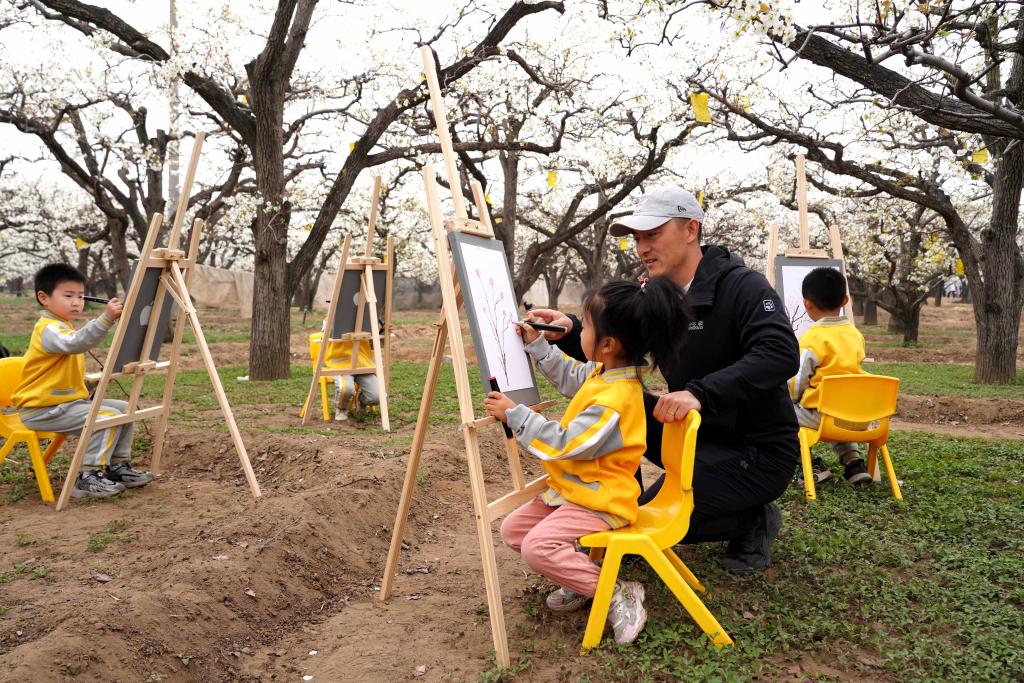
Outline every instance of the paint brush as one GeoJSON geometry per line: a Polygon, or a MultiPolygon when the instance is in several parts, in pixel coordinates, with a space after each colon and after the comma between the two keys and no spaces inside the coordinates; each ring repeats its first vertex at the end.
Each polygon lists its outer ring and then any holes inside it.
{"type": "MultiPolygon", "coordinates": [[[[489,379],[491,391],[500,392],[500,388],[496,379],[496,377],[492,376],[489,379]]],[[[513,438],[513,434],[511,429],[505,422],[501,422],[503,427],[506,438],[511,439],[513,438]]]]}
{"type": "Polygon", "coordinates": [[[84,295],[83,298],[86,302],[105,304],[109,303],[109,299],[93,296],[88,295],[84,295]]]}

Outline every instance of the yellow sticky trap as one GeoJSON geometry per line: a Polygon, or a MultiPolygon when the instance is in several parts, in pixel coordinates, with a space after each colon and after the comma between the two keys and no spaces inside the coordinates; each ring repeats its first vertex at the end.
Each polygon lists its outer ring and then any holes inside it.
{"type": "Polygon", "coordinates": [[[349,147],[349,152],[350,154],[354,151],[355,143],[356,142],[350,142],[349,147]]]}
{"type": "Polygon", "coordinates": [[[965,273],[963,261],[959,257],[956,261],[956,276],[964,276],[965,273]]]}
{"type": "Polygon", "coordinates": [[[972,161],[977,164],[986,164],[989,160],[990,156],[987,147],[982,147],[972,153],[972,161]]]}
{"type": "Polygon", "coordinates": [[[495,217],[494,222],[496,224],[501,224],[502,222],[502,217],[498,216],[499,217],[495,217]]]}
{"type": "Polygon", "coordinates": [[[620,251],[628,251],[629,247],[629,242],[628,238],[622,237],[619,242],[619,247],[620,251]]]}
{"type": "Polygon", "coordinates": [[[312,229],[313,225],[310,223],[311,224],[306,224],[303,229],[304,229],[305,232],[310,232],[312,229]]]}
{"type": "Polygon", "coordinates": [[[738,97],[738,105],[742,108],[745,113],[749,113],[751,105],[751,101],[749,96],[742,95],[738,97]]]}
{"type": "Polygon", "coordinates": [[[704,198],[705,196],[703,191],[700,191],[698,195],[697,199],[699,206],[703,208],[704,206],[704,198]]]}
{"type": "Polygon", "coordinates": [[[489,195],[485,194],[484,197],[486,204],[491,205],[492,203],[491,199],[489,195]]]}
{"type": "Polygon", "coordinates": [[[698,122],[709,123],[712,121],[708,103],[710,96],[706,93],[690,93],[689,97],[692,108],[693,108],[695,117],[698,122]]]}
{"type": "Polygon", "coordinates": [[[554,188],[557,184],[557,172],[553,170],[550,170],[547,175],[547,184],[550,188],[554,188]]]}
{"type": "Polygon", "coordinates": [[[77,237],[75,243],[76,249],[80,250],[85,248],[89,245],[85,240],[80,237],[77,237]]]}

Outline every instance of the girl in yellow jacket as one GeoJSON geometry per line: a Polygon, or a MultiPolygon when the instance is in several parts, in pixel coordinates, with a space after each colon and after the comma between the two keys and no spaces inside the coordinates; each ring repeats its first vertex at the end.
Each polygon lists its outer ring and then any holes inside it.
{"type": "MultiPolygon", "coordinates": [[[[531,327],[518,328],[542,373],[571,401],[561,421],[550,421],[524,405],[516,404],[500,392],[490,392],[485,402],[486,412],[509,425],[522,448],[540,459],[549,477],[549,489],[513,512],[501,524],[503,542],[523,555],[529,567],[561,586],[547,597],[547,605],[556,612],[576,610],[595,594],[601,569],[575,547],[576,540],[586,534],[627,525],[636,521],[640,488],[635,475],[646,447],[646,422],[641,374],[649,353],[656,365],[668,358],[680,340],[666,339],[665,329],[686,329],[687,314],[681,289],[665,277],[639,283],[622,281],[609,283],[585,296],[581,344],[589,363],[577,362],[551,345],[531,327]]],[[[618,643],[632,642],[646,623],[643,586],[635,582],[618,582],[608,615],[618,643]]]]}

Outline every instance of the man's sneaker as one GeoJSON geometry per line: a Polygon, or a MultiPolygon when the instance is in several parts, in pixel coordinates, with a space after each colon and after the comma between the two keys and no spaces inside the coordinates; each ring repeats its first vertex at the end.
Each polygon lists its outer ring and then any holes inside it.
{"type": "Polygon", "coordinates": [[[569,589],[565,588],[559,588],[547,595],[546,602],[547,607],[554,612],[559,613],[573,612],[583,607],[588,598],[569,589]]]}
{"type": "Polygon", "coordinates": [[[844,472],[843,477],[845,481],[851,484],[858,484],[871,482],[872,478],[868,472],[864,461],[861,457],[844,465],[844,472]]]}
{"type": "Polygon", "coordinates": [[[643,605],[645,594],[644,588],[639,582],[617,582],[611,601],[608,616],[613,629],[615,642],[621,644],[632,643],[643,629],[647,619],[647,612],[643,605]]]}
{"type": "Polygon", "coordinates": [[[763,508],[755,524],[744,535],[730,541],[725,554],[719,564],[730,573],[741,575],[752,574],[765,570],[771,563],[772,544],[782,525],[781,510],[773,503],[768,503],[763,508]]]}
{"type": "Polygon", "coordinates": [[[86,470],[80,474],[72,491],[72,496],[77,498],[84,497],[90,497],[103,498],[115,495],[127,490],[123,484],[111,480],[100,470],[86,470]]]}
{"type": "MultiPolygon", "coordinates": [[[[813,480],[815,484],[819,484],[829,480],[833,474],[820,457],[816,457],[811,460],[813,480]]],[[[802,468],[799,468],[796,481],[801,487],[804,484],[803,479],[802,468]]]]}
{"type": "Polygon", "coordinates": [[[342,422],[346,422],[349,418],[347,410],[337,410],[334,417],[335,421],[342,422]]]}
{"type": "Polygon", "coordinates": [[[109,480],[121,484],[126,488],[136,488],[144,486],[153,480],[153,476],[150,472],[135,470],[128,461],[122,461],[109,466],[106,475],[109,480]]]}

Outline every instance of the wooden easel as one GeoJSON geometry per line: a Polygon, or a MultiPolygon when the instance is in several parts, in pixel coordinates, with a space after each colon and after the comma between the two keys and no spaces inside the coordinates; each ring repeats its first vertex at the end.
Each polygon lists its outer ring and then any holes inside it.
{"type": "Polygon", "coordinates": [[[347,260],[352,236],[345,234],[321,345],[314,366],[313,376],[303,412],[303,424],[308,426],[321,378],[367,374],[375,374],[378,381],[382,427],[388,433],[390,428],[387,390],[391,360],[390,348],[394,262],[394,249],[392,236],[388,235],[385,262],[372,256],[373,239],[375,234],[382,177],[378,175],[374,179],[367,236],[363,256],[347,260]],[[361,271],[354,332],[343,334],[339,339],[330,338],[340,300],[344,274],[350,271],[361,271]],[[352,341],[351,363],[348,367],[326,366],[328,343],[352,341]],[[373,271],[386,271],[386,284],[382,343],[377,310],[378,299],[373,280],[373,271]],[[371,344],[375,364],[375,368],[357,367],[361,344],[368,340],[371,344]],[[371,332],[364,332],[364,307],[369,309],[371,332]]]}
{"type": "Polygon", "coordinates": [[[163,218],[159,213],[152,217],[144,245],[124,302],[122,315],[116,330],[93,398],[90,412],[81,433],[56,509],[60,511],[66,507],[81,467],[88,442],[95,431],[154,417],[160,418],[153,437],[151,470],[159,473],[162,450],[170,409],[186,316],[189,321],[248,483],[255,498],[261,493],[188,291],[204,222],[198,219],[194,222],[187,254],[178,248],[187,203],[205,135],[200,132],[196,136],[191,158],[181,191],[181,196],[166,248],[154,249],[163,218]],[[120,372],[113,372],[147,269],[157,267],[162,269],[152,308],[151,318],[138,360],[124,365],[120,372]],[[153,361],[150,357],[165,296],[170,296],[179,307],[169,358],[165,361],[153,361]],[[114,417],[100,417],[99,412],[111,381],[122,376],[132,376],[132,384],[125,413],[114,417]],[[146,374],[166,372],[165,386],[161,402],[155,406],[139,409],[138,404],[146,374]]]}
{"type": "MultiPolygon", "coordinates": [[[[796,160],[796,191],[798,206],[800,247],[787,249],[784,256],[789,257],[829,259],[831,255],[824,249],[810,247],[808,225],[807,196],[807,186],[805,170],[805,159],[804,155],[797,155],[796,160]]],[[[776,224],[772,224],[769,229],[769,237],[766,261],[766,276],[770,284],[775,287],[776,260],[778,255],[778,242],[780,226],[776,224]]],[[[829,233],[832,252],[831,258],[842,261],[845,269],[845,261],[838,226],[830,224],[829,233]]]]}
{"type": "MultiPolygon", "coordinates": [[[[441,145],[455,216],[447,220],[443,218],[437,187],[435,170],[428,164],[422,170],[442,292],[442,310],[428,367],[427,375],[379,597],[385,601],[391,594],[407,518],[414,490],[439,372],[443,362],[445,345],[450,337],[454,374],[484,577],[488,608],[497,664],[503,667],[510,665],[510,660],[491,529],[494,521],[534,497],[546,487],[546,474],[527,484],[524,478],[517,445],[513,439],[505,439],[514,490],[489,503],[481,463],[478,429],[497,422],[492,416],[476,420],[460,323],[461,293],[451,258],[446,231],[457,231],[490,238],[494,237],[482,187],[474,180],[471,185],[479,220],[469,219],[460,189],[461,185],[432,53],[428,46],[419,49],[427,82],[434,119],[441,145]]],[[[544,402],[531,407],[537,411],[555,402],[544,402]]]]}

